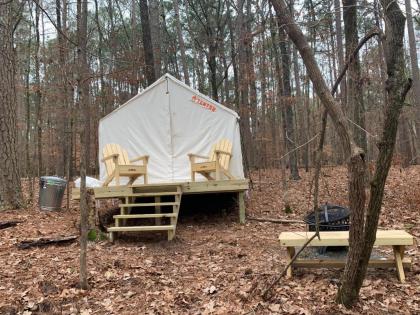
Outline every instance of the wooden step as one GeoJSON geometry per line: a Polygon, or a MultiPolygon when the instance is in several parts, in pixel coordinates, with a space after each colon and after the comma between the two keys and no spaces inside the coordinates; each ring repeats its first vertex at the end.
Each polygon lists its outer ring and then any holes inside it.
{"type": "Polygon", "coordinates": [[[175,229],[175,225],[161,225],[159,226],[131,226],[111,227],[107,228],[108,232],[128,232],[147,231],[166,231],[173,230],[175,229]]]}
{"type": "Polygon", "coordinates": [[[178,184],[169,184],[171,185],[164,184],[158,183],[160,184],[151,184],[138,186],[134,186],[132,187],[133,193],[143,193],[170,192],[175,193],[180,192],[182,191],[182,187],[178,184]]]}
{"type": "Polygon", "coordinates": [[[120,208],[135,207],[141,207],[160,206],[169,206],[178,205],[181,203],[177,202],[159,202],[155,203],[138,203],[120,204],[119,206],[120,208]]]}
{"type": "Polygon", "coordinates": [[[180,195],[180,193],[175,191],[173,192],[154,192],[136,193],[132,193],[125,195],[128,197],[145,197],[170,196],[175,196],[180,195]]]}
{"type": "Polygon", "coordinates": [[[177,217],[177,214],[175,213],[158,213],[154,214],[132,214],[118,215],[114,215],[113,218],[116,219],[134,219],[153,218],[164,218],[177,217]]]}

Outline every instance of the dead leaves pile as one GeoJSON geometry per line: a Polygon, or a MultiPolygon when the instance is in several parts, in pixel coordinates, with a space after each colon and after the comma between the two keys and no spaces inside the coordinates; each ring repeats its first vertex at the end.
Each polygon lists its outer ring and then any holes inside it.
{"type": "MultiPolygon", "coordinates": [[[[418,290],[420,283],[419,245],[408,248],[406,253],[414,262],[412,270],[406,272],[407,284],[398,284],[394,270],[370,269],[360,296],[360,301],[355,309],[349,311],[334,303],[341,272],[337,270],[297,270],[293,279],[282,279],[269,302],[262,301],[258,292],[286,263],[285,251],[278,246],[277,237],[280,232],[286,230],[302,230],[304,226],[297,224],[286,225],[249,221],[244,226],[237,223],[237,209],[233,209],[227,216],[218,215],[202,217],[199,209],[191,216],[181,216],[175,241],[168,243],[163,235],[127,235],[114,244],[103,242],[90,243],[88,251],[89,291],[78,289],[78,244],[20,250],[14,245],[25,238],[77,233],[78,206],[75,202],[69,211],[53,212],[42,212],[35,208],[2,212],[2,220],[21,220],[25,223],[0,231],[0,314],[226,314],[376,314],[393,313],[412,314],[420,312],[420,301],[418,290]]],[[[279,171],[262,171],[261,182],[257,173],[253,174],[255,188],[249,195],[247,213],[252,216],[291,219],[301,219],[311,207],[310,185],[312,174],[301,171],[302,181],[288,183],[288,195],[293,213],[285,214],[279,171]]],[[[386,189],[385,200],[380,225],[387,228],[405,228],[418,238],[420,234],[420,167],[411,167],[403,170],[392,168],[386,189]]],[[[347,188],[345,168],[323,168],[320,201],[346,205],[347,188]]]]}

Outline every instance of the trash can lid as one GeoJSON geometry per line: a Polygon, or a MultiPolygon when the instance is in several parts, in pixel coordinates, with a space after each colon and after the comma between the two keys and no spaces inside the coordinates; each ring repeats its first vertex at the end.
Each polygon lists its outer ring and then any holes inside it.
{"type": "Polygon", "coordinates": [[[54,176],[43,176],[39,178],[41,179],[39,180],[44,181],[48,183],[55,184],[65,184],[66,182],[66,180],[62,178],[54,176]]]}

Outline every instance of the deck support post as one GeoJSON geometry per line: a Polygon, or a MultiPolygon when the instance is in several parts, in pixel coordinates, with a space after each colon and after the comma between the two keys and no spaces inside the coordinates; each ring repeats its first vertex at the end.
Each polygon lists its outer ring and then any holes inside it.
{"type": "MultiPolygon", "coordinates": [[[[160,205],[156,205],[155,208],[155,214],[160,214],[161,212],[161,207],[160,205]]],[[[161,203],[161,197],[159,196],[155,196],[155,201],[154,201],[156,204],[161,203]]],[[[161,221],[162,222],[161,218],[155,218],[155,225],[161,225],[161,221]]]]}
{"type": "Polygon", "coordinates": [[[242,191],[238,193],[238,197],[239,213],[239,222],[242,224],[246,223],[245,222],[246,211],[245,206],[245,193],[246,192],[242,191]]]}

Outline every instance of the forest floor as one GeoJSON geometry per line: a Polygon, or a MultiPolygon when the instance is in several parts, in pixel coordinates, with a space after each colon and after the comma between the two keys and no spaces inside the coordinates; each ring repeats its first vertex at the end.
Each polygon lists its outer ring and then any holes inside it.
{"type": "MultiPolygon", "coordinates": [[[[407,248],[406,253],[413,261],[412,269],[406,272],[407,283],[400,285],[394,269],[369,269],[360,296],[360,301],[354,309],[347,310],[333,302],[342,271],[338,269],[297,269],[293,279],[283,278],[275,288],[272,300],[268,302],[262,300],[258,292],[286,265],[285,249],[280,248],[277,238],[281,231],[306,229],[304,225],[263,223],[249,220],[245,225],[239,225],[237,209],[196,212],[180,216],[175,241],[167,242],[164,235],[122,237],[113,244],[106,241],[90,242],[88,246],[88,265],[90,290],[78,290],[79,242],[66,245],[26,249],[17,249],[16,244],[25,239],[45,236],[74,235],[78,233],[77,224],[79,213],[78,203],[73,202],[69,211],[49,212],[37,210],[37,204],[24,210],[10,210],[1,213],[1,220],[23,220],[18,226],[0,230],[0,314],[258,314],[420,314],[420,253],[419,249],[420,225],[420,166],[413,166],[405,169],[395,167],[391,170],[386,189],[379,227],[386,229],[404,229],[416,236],[416,245],[407,248]]],[[[254,190],[250,191],[247,206],[247,216],[292,219],[301,219],[311,207],[310,188],[313,173],[301,171],[302,180],[288,182],[292,213],[286,214],[283,209],[280,174],[277,169],[253,174],[254,190]]],[[[347,205],[346,169],[342,167],[326,168],[321,179],[320,201],[347,205]]]]}

